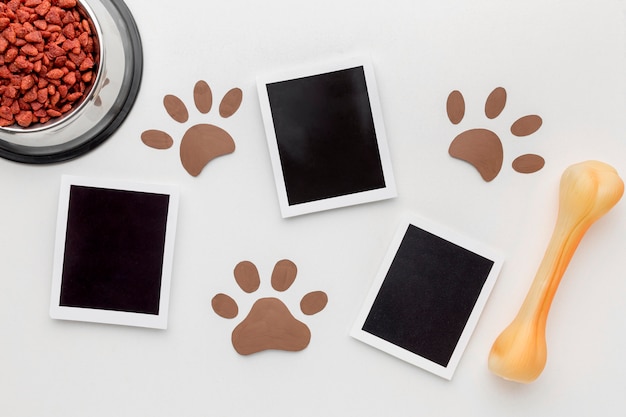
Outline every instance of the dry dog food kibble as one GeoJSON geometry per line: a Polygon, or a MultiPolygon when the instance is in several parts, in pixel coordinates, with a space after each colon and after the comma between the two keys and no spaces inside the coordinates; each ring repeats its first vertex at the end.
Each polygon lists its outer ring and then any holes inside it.
{"type": "Polygon", "coordinates": [[[76,0],[0,0],[0,128],[17,124],[23,127],[27,127],[34,123],[44,123],[53,118],[59,117],[68,112],[79,102],[95,78],[98,59],[97,40],[90,21],[79,10],[76,0]]]}

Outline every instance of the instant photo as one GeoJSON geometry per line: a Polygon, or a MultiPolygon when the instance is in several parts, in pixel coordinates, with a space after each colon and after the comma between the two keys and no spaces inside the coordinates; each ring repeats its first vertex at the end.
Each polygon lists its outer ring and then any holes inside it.
{"type": "Polygon", "coordinates": [[[64,176],[61,185],[50,314],[53,318],[159,328],[166,328],[169,300],[170,279],[179,192],[174,187],[150,184],[129,183],[64,176]]]}
{"type": "Polygon", "coordinates": [[[258,80],[259,96],[282,215],[285,217],[390,198],[396,195],[388,148],[372,66],[367,60],[355,59],[340,64],[321,66],[298,71],[288,72],[258,80]]]}
{"type": "Polygon", "coordinates": [[[352,336],[381,350],[450,380],[467,344],[502,266],[502,259],[498,254],[478,243],[424,219],[413,218],[400,226],[352,330],[352,336]]]}

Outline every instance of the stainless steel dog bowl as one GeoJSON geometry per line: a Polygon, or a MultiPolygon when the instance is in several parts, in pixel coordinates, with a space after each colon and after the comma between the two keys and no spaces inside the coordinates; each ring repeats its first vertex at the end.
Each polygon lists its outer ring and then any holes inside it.
{"type": "Polygon", "coordinates": [[[37,164],[60,162],[75,158],[93,149],[109,137],[122,123],[132,108],[138,93],[142,77],[143,63],[141,40],[137,27],[130,11],[122,0],[81,0],[80,3],[93,22],[99,41],[99,66],[94,83],[82,102],[65,115],[42,124],[35,124],[26,128],[15,126],[0,128],[0,157],[19,162],[37,164]]]}

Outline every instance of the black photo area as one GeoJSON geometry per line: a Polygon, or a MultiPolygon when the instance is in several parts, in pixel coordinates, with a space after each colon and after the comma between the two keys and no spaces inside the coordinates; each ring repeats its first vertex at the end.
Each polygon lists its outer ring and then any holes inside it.
{"type": "Polygon", "coordinates": [[[79,186],[73,185],[70,190],[68,216],[60,298],[60,305],[64,306],[159,315],[159,308],[169,195],[79,186]]]}
{"type": "Polygon", "coordinates": [[[394,258],[362,329],[367,332],[442,366],[447,366],[492,267],[494,262],[448,241],[414,226],[410,225],[394,258]]]}
{"type": "Polygon", "coordinates": [[[267,89],[289,205],[293,205],[383,188],[385,182],[363,66],[349,69],[268,84],[267,89]]]}

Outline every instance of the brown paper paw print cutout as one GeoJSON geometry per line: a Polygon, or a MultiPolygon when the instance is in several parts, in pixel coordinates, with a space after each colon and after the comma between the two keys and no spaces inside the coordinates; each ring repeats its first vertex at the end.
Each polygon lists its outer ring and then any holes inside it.
{"type": "MultiPolygon", "coordinates": [[[[484,180],[488,182],[493,180],[499,173],[502,167],[504,154],[502,141],[498,135],[490,130],[479,128],[464,131],[454,138],[449,148],[449,154],[453,157],[468,162],[476,168],[484,180]]],[[[507,97],[506,89],[499,87],[490,92],[485,104],[485,114],[488,119],[496,119],[504,109],[507,97]]],[[[517,137],[524,137],[535,133],[542,125],[542,117],[535,115],[528,115],[520,118],[511,125],[510,132],[517,137]]],[[[465,102],[462,93],[456,90],[449,94],[447,101],[447,114],[450,121],[455,125],[460,123],[465,115],[465,102]]],[[[516,158],[512,164],[514,170],[521,173],[534,173],[543,168],[545,161],[543,157],[535,154],[525,154],[516,158]]]]}
{"type": "MultiPolygon", "coordinates": [[[[270,349],[289,351],[300,351],[306,348],[310,341],[311,333],[308,327],[294,317],[286,305],[278,298],[259,298],[253,305],[247,316],[233,330],[231,340],[234,348],[240,355],[247,355],[270,349]]],[[[297,266],[290,260],[280,260],[275,264],[271,277],[271,285],[274,290],[281,292],[288,290],[295,280],[297,272],[297,266]]],[[[247,293],[254,293],[260,286],[260,280],[258,271],[255,265],[248,261],[242,261],[234,268],[234,277],[240,288],[247,293]]],[[[221,293],[214,296],[212,300],[212,307],[216,314],[224,318],[231,319],[238,316],[239,310],[236,300],[225,294],[221,293]]],[[[323,310],[328,302],[327,295],[321,291],[315,291],[307,294],[301,299],[300,306],[302,312],[307,315],[313,315],[323,310]]]]}
{"type": "MultiPolygon", "coordinates": [[[[220,127],[210,124],[196,124],[186,131],[180,143],[180,157],[182,165],[189,174],[196,177],[210,161],[218,157],[235,152],[235,143],[230,134],[220,127]]],[[[209,113],[213,105],[213,98],[211,89],[205,81],[200,80],[195,85],[193,92],[193,97],[196,109],[203,114],[209,113]]],[[[238,88],[233,88],[226,93],[219,104],[219,113],[222,118],[227,118],[231,116],[238,110],[243,98],[242,90],[238,88]]],[[[189,113],[185,104],[181,99],[173,95],[166,95],[163,100],[164,107],[172,119],[180,123],[186,123],[189,118],[189,113]]],[[[171,136],[165,132],[153,129],[144,131],[141,135],[142,142],[153,149],[168,149],[172,147],[174,142],[171,136]]]]}

